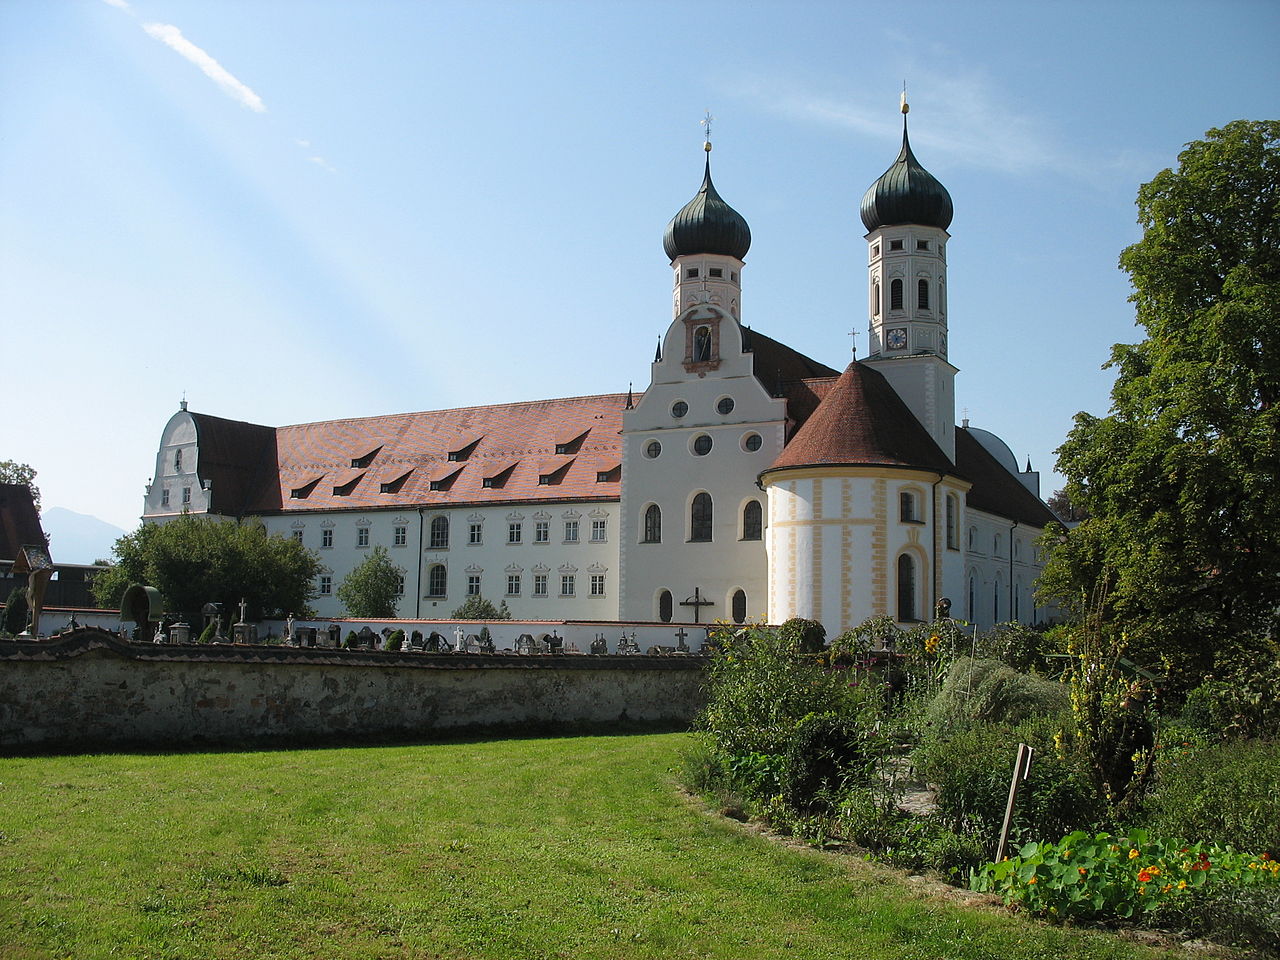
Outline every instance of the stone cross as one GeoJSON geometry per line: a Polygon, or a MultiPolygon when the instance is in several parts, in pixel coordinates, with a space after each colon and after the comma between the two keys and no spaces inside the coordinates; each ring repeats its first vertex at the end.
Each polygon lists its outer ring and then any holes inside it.
{"type": "Polygon", "coordinates": [[[239,604],[240,618],[240,622],[242,623],[246,622],[246,618],[247,602],[243,597],[239,604]]]}
{"type": "Polygon", "coordinates": [[[686,631],[682,628],[675,633],[678,642],[677,649],[683,652],[687,652],[689,648],[685,642],[686,638],[688,635],[686,631]]]}

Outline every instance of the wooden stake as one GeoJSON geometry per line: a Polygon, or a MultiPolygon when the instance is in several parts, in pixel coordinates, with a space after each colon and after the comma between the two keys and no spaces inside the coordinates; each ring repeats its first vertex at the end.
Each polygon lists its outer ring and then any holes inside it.
{"type": "Polygon", "coordinates": [[[1004,859],[1018,791],[1020,783],[1028,777],[1034,749],[1023,743],[1019,743],[1002,827],[995,860],[998,864],[1004,859]]]}

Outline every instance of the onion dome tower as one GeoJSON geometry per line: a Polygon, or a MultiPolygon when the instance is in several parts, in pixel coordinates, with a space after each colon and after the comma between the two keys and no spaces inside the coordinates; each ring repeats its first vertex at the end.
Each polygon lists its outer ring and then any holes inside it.
{"type": "Polygon", "coordinates": [[[674,271],[673,316],[678,316],[689,307],[699,303],[713,303],[726,310],[736,319],[740,319],[741,270],[751,242],[750,229],[745,219],[719,196],[712,181],[710,170],[711,144],[709,138],[703,144],[707,155],[703,180],[697,194],[667,223],[662,244],[674,271]]]}
{"type": "Polygon", "coordinates": [[[952,199],[944,186],[918,162],[910,146],[907,129],[908,106],[904,90],[901,105],[903,117],[903,145],[894,163],[870,186],[861,200],[860,215],[868,233],[868,305],[869,317],[868,362],[876,364],[943,450],[954,458],[954,369],[948,361],[946,249],[953,212],[952,199]]]}

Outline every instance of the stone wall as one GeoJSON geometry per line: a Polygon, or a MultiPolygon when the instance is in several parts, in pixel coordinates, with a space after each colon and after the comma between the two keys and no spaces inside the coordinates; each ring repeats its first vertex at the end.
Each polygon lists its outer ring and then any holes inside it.
{"type": "Polygon", "coordinates": [[[427,736],[439,732],[489,726],[541,729],[623,723],[687,724],[702,706],[702,658],[689,656],[543,655],[455,655],[232,645],[162,645],[133,643],[89,627],[47,641],[0,642],[0,750],[136,743],[155,744],[363,736],[427,736]]]}

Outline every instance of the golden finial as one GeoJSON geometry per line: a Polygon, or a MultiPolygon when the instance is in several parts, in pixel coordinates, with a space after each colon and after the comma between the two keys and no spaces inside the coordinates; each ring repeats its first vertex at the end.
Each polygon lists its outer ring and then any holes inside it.
{"type": "Polygon", "coordinates": [[[704,119],[700,122],[705,128],[704,147],[704,151],[708,153],[712,151],[711,138],[711,133],[712,123],[714,118],[708,109],[705,113],[704,119]]]}

